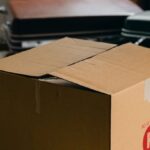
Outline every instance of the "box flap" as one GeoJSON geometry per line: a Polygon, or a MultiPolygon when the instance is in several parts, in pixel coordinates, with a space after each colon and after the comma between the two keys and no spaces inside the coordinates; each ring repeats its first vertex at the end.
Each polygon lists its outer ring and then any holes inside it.
{"type": "Polygon", "coordinates": [[[78,84],[95,90],[109,94],[112,94],[120,91],[138,83],[150,77],[150,49],[138,46],[131,44],[126,44],[121,46],[120,46],[113,49],[104,53],[98,55],[92,58],[64,68],[52,73],[52,75],[59,77],[64,79],[78,84]]]}
{"type": "Polygon", "coordinates": [[[67,66],[85,59],[94,56],[107,50],[115,46],[115,45],[111,44],[107,44],[98,42],[92,42],[81,40],[72,39],[68,38],[65,38],[51,43],[47,45],[42,46],[11,56],[0,60],[0,70],[3,71],[31,76],[42,76],[50,73],[53,71],[55,71],[60,68],[67,66]]]}
{"type": "Polygon", "coordinates": [[[87,47],[94,48],[95,48],[107,50],[111,48],[117,46],[115,44],[111,44],[102,42],[97,42],[89,40],[85,40],[72,38],[66,38],[68,37],[64,38],[63,40],[59,40],[59,44],[64,44],[78,46],[86,47],[89,48],[87,47]]]}

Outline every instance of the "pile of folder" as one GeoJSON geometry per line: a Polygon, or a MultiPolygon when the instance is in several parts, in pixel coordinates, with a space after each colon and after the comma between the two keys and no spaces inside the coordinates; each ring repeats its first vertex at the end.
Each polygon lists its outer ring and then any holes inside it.
{"type": "Polygon", "coordinates": [[[17,52],[35,47],[39,45],[44,44],[53,40],[67,36],[88,39],[93,39],[97,37],[112,35],[116,35],[120,34],[121,28],[126,17],[132,13],[139,12],[142,10],[131,2],[127,0],[123,1],[118,0],[118,3],[114,3],[109,0],[105,1],[97,0],[85,0],[77,1],[73,0],[69,1],[60,0],[54,1],[44,0],[40,1],[32,0],[10,0],[8,7],[8,12],[4,26],[5,32],[7,36],[8,45],[11,50],[17,52]]]}

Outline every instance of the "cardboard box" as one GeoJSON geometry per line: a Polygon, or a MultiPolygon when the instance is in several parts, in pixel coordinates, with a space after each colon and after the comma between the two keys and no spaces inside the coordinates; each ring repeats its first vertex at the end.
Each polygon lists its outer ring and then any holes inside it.
{"type": "Polygon", "coordinates": [[[150,100],[150,50],[146,48],[141,47],[131,44],[127,44],[117,47],[114,45],[66,38],[50,44],[8,57],[0,60],[0,123],[0,133],[1,149],[6,150],[12,149],[17,150],[89,150],[147,150],[150,146],[150,100]]]}

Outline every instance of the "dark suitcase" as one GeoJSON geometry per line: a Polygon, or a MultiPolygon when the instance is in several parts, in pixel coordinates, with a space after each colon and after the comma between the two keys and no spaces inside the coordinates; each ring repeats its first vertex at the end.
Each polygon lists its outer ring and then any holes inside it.
{"type": "Polygon", "coordinates": [[[130,39],[132,40],[130,41],[134,41],[137,44],[141,44],[145,46],[150,46],[150,11],[144,11],[146,12],[139,13],[135,15],[131,16],[129,16],[126,20],[124,24],[124,26],[122,30],[122,35],[127,38],[130,39]]]}

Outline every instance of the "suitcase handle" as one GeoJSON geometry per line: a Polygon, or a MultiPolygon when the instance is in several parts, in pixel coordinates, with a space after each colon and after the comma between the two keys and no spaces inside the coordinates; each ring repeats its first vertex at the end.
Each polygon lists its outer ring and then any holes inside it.
{"type": "Polygon", "coordinates": [[[147,38],[146,37],[142,37],[138,39],[135,43],[137,45],[139,45],[144,42],[147,38]]]}

